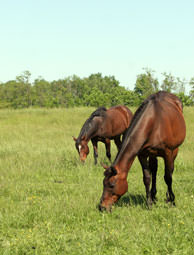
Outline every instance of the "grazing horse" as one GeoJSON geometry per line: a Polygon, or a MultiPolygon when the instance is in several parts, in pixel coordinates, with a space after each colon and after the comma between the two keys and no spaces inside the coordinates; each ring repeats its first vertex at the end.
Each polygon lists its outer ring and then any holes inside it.
{"type": "Polygon", "coordinates": [[[106,149],[106,155],[110,161],[111,160],[110,145],[110,140],[113,139],[116,145],[118,150],[120,149],[121,145],[121,135],[124,135],[131,121],[133,115],[131,111],[125,106],[118,105],[120,106],[115,106],[108,109],[101,107],[94,111],[91,115],[85,122],[80,132],[78,138],[73,137],[77,151],[78,151],[81,161],[84,162],[89,152],[88,143],[90,139],[93,145],[95,164],[97,164],[97,160],[98,154],[97,145],[98,141],[105,143],[106,149]]]}
{"type": "Polygon", "coordinates": [[[117,155],[113,164],[109,167],[104,166],[105,170],[103,184],[103,192],[99,207],[100,210],[111,210],[111,206],[128,190],[127,175],[136,156],[138,156],[143,172],[143,181],[145,186],[147,202],[148,207],[151,207],[152,203],[156,201],[156,186],[157,164],[157,156],[164,158],[165,170],[164,179],[167,185],[167,202],[174,204],[175,196],[172,190],[172,176],[174,168],[174,161],[177,155],[179,146],[183,143],[186,133],[186,128],[182,110],[182,104],[178,97],[170,93],[161,91],[148,97],[137,110],[134,115],[123,142],[120,150],[117,155]],[[152,179],[152,186],[150,190],[151,177],[152,179]]]}

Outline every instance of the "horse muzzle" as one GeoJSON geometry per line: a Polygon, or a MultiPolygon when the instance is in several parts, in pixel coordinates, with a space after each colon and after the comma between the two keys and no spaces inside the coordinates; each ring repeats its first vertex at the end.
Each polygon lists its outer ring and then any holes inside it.
{"type": "Polygon", "coordinates": [[[98,207],[99,211],[102,212],[106,212],[104,211],[108,212],[111,212],[112,207],[110,206],[112,205],[106,206],[105,206],[100,203],[98,207]]]}

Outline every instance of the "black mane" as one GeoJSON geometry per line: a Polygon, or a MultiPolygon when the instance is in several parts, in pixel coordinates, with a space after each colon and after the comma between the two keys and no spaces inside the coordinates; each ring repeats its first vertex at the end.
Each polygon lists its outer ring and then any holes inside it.
{"type": "Polygon", "coordinates": [[[95,128],[93,124],[92,126],[92,122],[93,118],[99,116],[104,117],[106,113],[107,109],[104,107],[99,107],[99,108],[95,110],[85,122],[82,127],[80,131],[80,133],[77,140],[78,144],[80,142],[82,137],[84,136],[88,136],[88,132],[94,131],[95,128]]]}
{"type": "Polygon", "coordinates": [[[96,116],[104,116],[106,111],[108,110],[104,107],[100,107],[94,111],[90,116],[88,120],[91,119],[92,119],[96,116]]]}

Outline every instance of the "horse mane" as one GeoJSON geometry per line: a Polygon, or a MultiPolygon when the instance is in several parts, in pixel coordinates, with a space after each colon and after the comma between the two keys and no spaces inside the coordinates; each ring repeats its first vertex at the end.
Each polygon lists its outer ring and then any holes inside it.
{"type": "Polygon", "coordinates": [[[107,109],[104,107],[99,107],[99,108],[95,110],[85,122],[82,127],[80,131],[80,133],[78,137],[77,141],[80,142],[82,137],[86,135],[87,137],[89,131],[89,133],[90,133],[94,131],[96,126],[92,125],[92,121],[94,117],[105,117],[105,116],[107,109]]]}
{"type": "Polygon", "coordinates": [[[126,132],[125,137],[123,140],[120,151],[119,150],[115,159],[114,164],[115,164],[119,156],[125,149],[130,139],[130,136],[132,132],[139,120],[142,115],[150,102],[156,98],[156,94],[153,94],[143,101],[134,114],[129,127],[128,128],[126,132]]]}
{"type": "Polygon", "coordinates": [[[100,107],[93,112],[90,116],[89,119],[92,119],[97,116],[105,116],[105,112],[108,110],[106,108],[102,106],[103,107],[100,107]]]}

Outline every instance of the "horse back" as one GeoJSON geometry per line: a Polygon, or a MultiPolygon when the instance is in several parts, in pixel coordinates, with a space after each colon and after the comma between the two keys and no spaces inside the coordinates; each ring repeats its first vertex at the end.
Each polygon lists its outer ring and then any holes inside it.
{"type": "Polygon", "coordinates": [[[133,114],[132,113],[126,106],[114,106],[116,107],[112,107],[107,110],[107,114],[106,116],[107,122],[111,124],[113,136],[124,133],[127,128],[129,127],[132,117],[133,114]]]}
{"type": "Polygon", "coordinates": [[[98,134],[99,136],[110,137],[114,137],[118,135],[123,134],[129,126],[133,115],[131,111],[125,106],[119,105],[120,106],[115,106],[108,109],[107,110],[105,115],[100,119],[99,120],[99,127],[98,134]]]}

